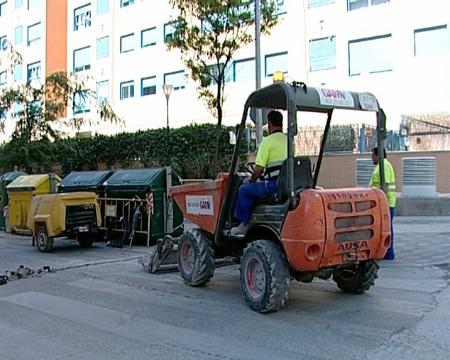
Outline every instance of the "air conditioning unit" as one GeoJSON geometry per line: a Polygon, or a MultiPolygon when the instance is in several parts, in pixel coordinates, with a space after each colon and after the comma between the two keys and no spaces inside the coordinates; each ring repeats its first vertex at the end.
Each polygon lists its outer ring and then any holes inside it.
{"type": "Polygon", "coordinates": [[[425,197],[436,195],[436,162],[435,157],[408,157],[402,159],[402,172],[403,176],[402,189],[402,196],[425,197]]]}
{"type": "Polygon", "coordinates": [[[356,175],[355,173],[356,179],[356,187],[368,187],[371,179],[374,167],[373,161],[370,159],[365,158],[363,159],[356,159],[356,175]]]}

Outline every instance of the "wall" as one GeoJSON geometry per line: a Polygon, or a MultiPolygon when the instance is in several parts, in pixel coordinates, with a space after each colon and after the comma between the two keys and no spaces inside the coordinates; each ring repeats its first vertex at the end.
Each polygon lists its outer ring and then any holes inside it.
{"type": "MultiPolygon", "coordinates": [[[[337,188],[354,187],[356,184],[356,159],[365,158],[370,158],[370,152],[363,154],[335,155],[328,155],[324,157],[319,177],[318,185],[327,188],[337,188]]],[[[436,159],[436,188],[439,193],[450,193],[450,151],[426,151],[424,152],[397,152],[388,154],[388,158],[395,170],[396,176],[396,183],[397,191],[401,193],[402,187],[402,158],[407,157],[425,157],[434,156],[436,159]]],[[[312,155],[311,160],[315,163],[317,157],[312,155]]]]}

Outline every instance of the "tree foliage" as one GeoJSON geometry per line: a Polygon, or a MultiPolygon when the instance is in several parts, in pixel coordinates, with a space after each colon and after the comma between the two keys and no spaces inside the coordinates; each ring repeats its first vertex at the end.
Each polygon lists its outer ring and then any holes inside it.
{"type": "MultiPolygon", "coordinates": [[[[73,170],[97,169],[99,165],[107,168],[143,166],[148,167],[170,165],[181,177],[196,178],[215,178],[216,172],[212,165],[214,154],[214,144],[206,139],[213,138],[218,127],[212,124],[188,126],[176,129],[160,129],[141,131],[134,133],[123,133],[112,136],[99,135],[92,138],[77,138],[59,139],[55,142],[33,141],[26,146],[22,146],[17,142],[12,141],[0,147],[0,170],[5,171],[10,170],[16,165],[21,169],[31,173],[45,172],[54,170],[55,166],[60,167],[59,175],[64,175],[73,170]]],[[[220,138],[221,147],[219,169],[224,171],[228,170],[232,155],[233,147],[229,142],[229,132],[232,128],[220,127],[220,138]]]]}
{"type": "MultiPolygon", "coordinates": [[[[52,141],[60,138],[65,135],[67,130],[79,130],[81,126],[85,124],[94,125],[92,118],[82,117],[77,116],[72,118],[65,116],[69,106],[78,106],[73,102],[76,95],[81,102],[90,102],[96,99],[95,93],[85,89],[85,82],[75,76],[68,76],[66,72],[61,71],[48,75],[43,84],[28,83],[5,89],[0,92],[0,108],[4,116],[9,113],[15,121],[15,128],[12,134],[12,140],[26,145],[34,141],[52,141]]],[[[116,123],[123,122],[114,112],[108,104],[99,104],[97,108],[100,121],[108,121],[116,123]]]]}
{"type": "MultiPolygon", "coordinates": [[[[254,0],[169,0],[171,5],[180,12],[172,23],[175,31],[171,37],[166,39],[169,49],[178,49],[180,52],[191,77],[196,83],[199,98],[203,99],[211,112],[217,119],[218,126],[222,125],[223,111],[223,106],[225,99],[225,85],[233,57],[238,50],[254,41],[254,33],[252,29],[254,22],[254,0]]],[[[261,0],[261,33],[268,34],[277,23],[278,0],[261,0]]]]}

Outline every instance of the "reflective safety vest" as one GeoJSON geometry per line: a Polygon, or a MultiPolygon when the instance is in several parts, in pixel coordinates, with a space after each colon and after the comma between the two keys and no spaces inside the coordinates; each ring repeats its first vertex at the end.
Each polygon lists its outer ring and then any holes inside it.
{"type": "Polygon", "coordinates": [[[264,168],[265,168],[265,174],[264,176],[266,180],[275,180],[278,176],[283,162],[287,157],[287,137],[281,132],[275,132],[264,138],[259,147],[256,159],[255,164],[264,168]]]}
{"type": "MultiPolygon", "coordinates": [[[[384,164],[385,182],[387,185],[387,194],[386,194],[388,201],[390,207],[395,207],[396,203],[396,194],[395,173],[392,164],[386,159],[384,159],[384,164]]],[[[380,187],[380,174],[379,165],[376,165],[373,171],[371,180],[369,186],[372,187],[380,187]]]]}

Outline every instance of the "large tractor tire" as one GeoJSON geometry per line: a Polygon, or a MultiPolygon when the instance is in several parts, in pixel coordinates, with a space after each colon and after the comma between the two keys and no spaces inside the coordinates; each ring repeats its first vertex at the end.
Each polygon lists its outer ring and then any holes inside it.
{"type": "Polygon", "coordinates": [[[265,240],[259,240],[249,244],[244,251],[241,261],[240,272],[240,280],[245,299],[250,308],[261,313],[267,313],[276,311],[285,305],[288,297],[288,292],[290,281],[289,269],[286,257],[281,247],[273,241],[265,240]]]}
{"type": "Polygon", "coordinates": [[[47,230],[45,224],[39,224],[38,226],[37,224],[36,239],[36,243],[39,250],[39,251],[44,252],[51,252],[53,248],[53,238],[48,236],[47,230]]]}
{"type": "Polygon", "coordinates": [[[205,234],[199,229],[193,229],[184,233],[178,243],[178,266],[181,276],[185,282],[187,284],[194,287],[202,286],[209,282],[213,275],[215,266],[213,251],[205,234]]]}
{"type": "Polygon", "coordinates": [[[83,248],[87,248],[91,247],[94,241],[94,237],[95,235],[90,233],[86,233],[80,234],[80,233],[76,235],[76,239],[81,247],[83,248]]]}
{"type": "Polygon", "coordinates": [[[372,286],[374,285],[378,270],[379,267],[377,263],[371,260],[360,263],[352,268],[343,268],[339,269],[335,272],[333,276],[333,280],[337,283],[338,288],[345,292],[352,294],[362,294],[372,286]]]}

